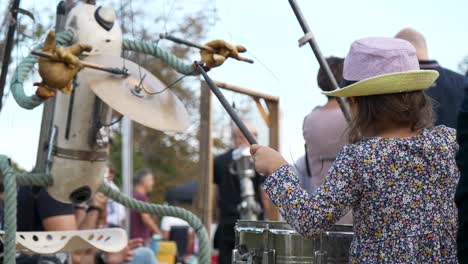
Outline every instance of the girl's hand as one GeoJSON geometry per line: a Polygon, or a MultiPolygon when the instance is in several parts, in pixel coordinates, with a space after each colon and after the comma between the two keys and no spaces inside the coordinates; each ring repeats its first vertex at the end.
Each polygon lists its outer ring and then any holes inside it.
{"type": "Polygon", "coordinates": [[[275,171],[281,167],[289,163],[276,151],[271,148],[259,145],[252,145],[250,149],[251,154],[252,154],[255,165],[256,171],[261,174],[270,175],[275,171]]]}

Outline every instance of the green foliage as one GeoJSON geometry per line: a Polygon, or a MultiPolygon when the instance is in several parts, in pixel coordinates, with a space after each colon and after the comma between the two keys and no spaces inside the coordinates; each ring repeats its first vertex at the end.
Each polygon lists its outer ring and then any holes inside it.
{"type": "MultiPolygon", "coordinates": [[[[133,155],[134,171],[143,168],[151,168],[156,176],[155,187],[150,198],[153,202],[163,202],[166,191],[170,188],[190,180],[199,178],[198,152],[199,148],[198,138],[199,134],[199,91],[200,83],[197,77],[188,77],[175,85],[171,89],[181,100],[187,108],[193,125],[185,133],[167,133],[150,129],[134,122],[134,144],[133,155]]],[[[123,31],[127,32],[126,37],[151,42],[158,42],[168,48],[180,58],[184,59],[188,62],[198,59],[198,55],[194,56],[196,50],[164,40],[159,41],[156,36],[165,31],[177,36],[189,39],[194,42],[201,42],[210,26],[207,22],[212,21],[213,11],[202,9],[205,5],[201,2],[199,11],[181,16],[168,18],[173,22],[178,21],[174,24],[167,21],[162,14],[154,14],[154,9],[149,13],[135,5],[133,14],[128,12],[128,7],[121,10],[121,20],[125,22],[123,31]],[[132,16],[149,18],[157,16],[154,21],[154,27],[141,27],[135,20],[132,26],[131,22],[132,16]],[[164,24],[164,31],[158,31],[157,26],[164,24]],[[131,35],[133,27],[135,32],[131,35]]],[[[172,83],[181,76],[160,60],[140,54],[127,52],[125,55],[152,73],[166,84],[172,83]]],[[[111,149],[111,160],[117,172],[116,183],[121,183],[121,139],[120,128],[113,130],[113,145],[111,149]]],[[[216,140],[217,146],[226,147],[220,140],[216,140]]],[[[176,5],[175,10],[179,10],[176,5]]]]}

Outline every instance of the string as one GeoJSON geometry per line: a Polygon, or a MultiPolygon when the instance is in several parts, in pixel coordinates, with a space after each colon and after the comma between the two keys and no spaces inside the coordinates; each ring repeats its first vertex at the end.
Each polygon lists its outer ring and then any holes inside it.
{"type": "Polygon", "coordinates": [[[167,28],[167,24],[170,16],[174,7],[176,1],[174,0],[172,2],[168,12],[166,14],[166,0],[164,0],[163,3],[163,9],[165,14],[164,15],[164,29],[166,33],[168,32],[167,28]]]}
{"type": "Polygon", "coordinates": [[[120,122],[123,118],[123,115],[122,115],[114,121],[108,124],[101,124],[101,127],[111,127],[116,124],[120,122]]]}
{"type": "MultiPolygon", "coordinates": [[[[133,0],[130,0],[130,6],[131,26],[131,30],[132,38],[135,39],[134,24],[134,13],[133,4],[133,0]]],[[[136,54],[136,59],[138,67],[139,76],[140,80],[140,83],[142,83],[142,73],[140,63],[140,58],[138,54],[136,54]]],[[[144,87],[143,88],[144,90],[144,87]]]]}
{"type": "Polygon", "coordinates": [[[145,89],[144,85],[141,85],[140,88],[141,88],[149,95],[157,95],[162,93],[169,89],[179,82],[181,81],[186,77],[195,73],[195,71],[191,71],[193,72],[184,75],[180,77],[169,85],[165,87],[165,88],[160,91],[156,92],[151,92],[145,89]]]}

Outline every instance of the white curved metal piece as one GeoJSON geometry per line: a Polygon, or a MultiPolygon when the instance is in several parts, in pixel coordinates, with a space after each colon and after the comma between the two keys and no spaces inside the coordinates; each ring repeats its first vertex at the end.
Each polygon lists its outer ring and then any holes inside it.
{"type": "MultiPolygon", "coordinates": [[[[118,228],[109,228],[105,229],[86,230],[74,231],[63,231],[41,232],[16,232],[16,247],[18,251],[30,254],[52,254],[62,252],[72,252],[77,250],[81,250],[93,248],[106,252],[118,252],[124,249],[128,243],[128,239],[125,230],[118,228]]],[[[3,231],[0,235],[3,236],[3,231]]]]}
{"type": "MultiPolygon", "coordinates": [[[[87,194],[93,194],[102,183],[106,166],[107,154],[107,147],[97,144],[96,139],[95,121],[97,117],[96,108],[96,97],[84,80],[84,74],[80,71],[73,82],[74,90],[70,95],[57,93],[54,115],[53,124],[57,129],[57,140],[54,146],[52,167],[50,172],[53,176],[53,185],[47,188],[49,193],[56,200],[67,203],[74,202],[70,195],[78,190],[88,189],[87,194]]],[[[95,13],[97,8],[93,5],[80,2],[68,13],[65,29],[74,32],[73,44],[79,43],[92,45],[93,49],[90,54],[108,54],[116,56],[120,56],[122,49],[122,34],[119,22],[116,20],[111,30],[106,30],[96,20],[95,13]]],[[[100,119],[103,125],[111,122],[111,111],[106,111],[100,119]]],[[[81,192],[79,196],[86,198],[86,195],[81,192]]]]}
{"type": "Polygon", "coordinates": [[[170,89],[166,89],[166,85],[148,71],[129,60],[126,60],[120,57],[105,55],[94,55],[83,59],[86,61],[110,67],[121,67],[124,65],[128,70],[129,76],[125,78],[104,72],[97,71],[90,69],[86,69],[81,73],[85,78],[91,90],[106,103],[111,107],[120,113],[141,124],[151,128],[163,131],[171,131],[180,132],[186,130],[190,125],[189,115],[184,105],[170,89]],[[140,80],[140,70],[142,78],[140,80]]]}

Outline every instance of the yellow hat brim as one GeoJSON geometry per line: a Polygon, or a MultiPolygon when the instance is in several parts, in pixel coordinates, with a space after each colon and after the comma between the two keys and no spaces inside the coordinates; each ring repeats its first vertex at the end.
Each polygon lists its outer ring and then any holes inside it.
{"type": "Polygon", "coordinates": [[[328,92],[322,92],[324,95],[336,97],[351,97],[375,95],[407,92],[427,89],[427,88],[431,87],[440,74],[434,70],[417,70],[415,71],[393,73],[381,75],[365,79],[340,89],[328,92]]]}

